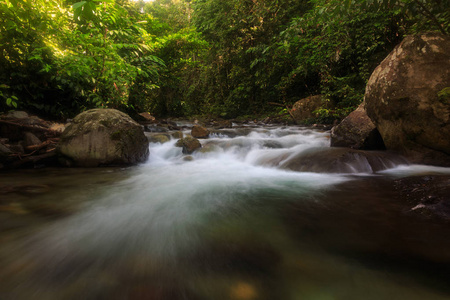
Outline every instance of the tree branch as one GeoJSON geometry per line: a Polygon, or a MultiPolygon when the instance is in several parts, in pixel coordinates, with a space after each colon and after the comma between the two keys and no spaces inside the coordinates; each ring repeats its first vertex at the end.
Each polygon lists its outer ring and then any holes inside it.
{"type": "Polygon", "coordinates": [[[425,12],[424,15],[429,17],[434,24],[439,28],[440,32],[446,35],[448,34],[440,23],[439,21],[433,13],[422,3],[418,0],[414,0],[415,3],[425,12]]]}

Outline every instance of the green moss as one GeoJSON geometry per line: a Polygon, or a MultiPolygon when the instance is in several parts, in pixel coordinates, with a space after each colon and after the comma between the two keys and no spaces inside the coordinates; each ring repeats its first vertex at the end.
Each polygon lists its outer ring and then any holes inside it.
{"type": "Polygon", "coordinates": [[[134,145],[138,143],[137,139],[140,132],[135,128],[124,128],[126,129],[119,130],[111,134],[111,136],[110,136],[112,140],[117,141],[116,147],[116,151],[122,155],[123,155],[128,152],[126,148],[130,146],[128,145],[134,145]]]}
{"type": "Polygon", "coordinates": [[[444,104],[449,105],[450,103],[450,87],[447,87],[438,92],[439,101],[444,104]]]}

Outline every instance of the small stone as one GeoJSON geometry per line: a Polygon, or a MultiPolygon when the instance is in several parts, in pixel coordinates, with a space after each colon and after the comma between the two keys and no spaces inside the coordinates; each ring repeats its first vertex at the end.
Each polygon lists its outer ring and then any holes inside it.
{"type": "Polygon", "coordinates": [[[143,112],[138,114],[141,118],[143,121],[150,122],[154,122],[156,121],[155,117],[150,114],[151,113],[145,112],[143,112]]]}
{"type": "Polygon", "coordinates": [[[207,128],[197,125],[192,126],[191,135],[195,138],[208,138],[210,132],[207,128]]]}
{"type": "Polygon", "coordinates": [[[183,159],[185,161],[192,161],[195,159],[190,155],[186,156],[184,156],[183,159]]]}
{"type": "Polygon", "coordinates": [[[186,137],[176,141],[178,142],[174,145],[177,147],[181,147],[183,148],[182,150],[183,154],[191,154],[196,150],[201,148],[202,146],[198,139],[191,137],[186,137]]]}
{"type": "Polygon", "coordinates": [[[168,135],[162,134],[157,134],[148,137],[150,143],[158,143],[162,144],[170,141],[170,137],[168,135]]]}
{"type": "Polygon", "coordinates": [[[179,131],[178,131],[171,133],[171,136],[176,139],[180,139],[183,138],[183,132],[179,131]]]}
{"type": "Polygon", "coordinates": [[[38,145],[42,143],[41,140],[32,133],[30,132],[25,132],[24,135],[24,144],[25,146],[29,146],[38,145]]]}

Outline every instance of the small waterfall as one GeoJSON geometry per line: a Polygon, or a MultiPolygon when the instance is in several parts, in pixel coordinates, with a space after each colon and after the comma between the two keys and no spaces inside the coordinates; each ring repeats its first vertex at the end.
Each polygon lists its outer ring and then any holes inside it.
{"type": "MultiPolygon", "coordinates": [[[[220,164],[220,160],[229,160],[256,166],[302,172],[329,173],[365,173],[370,174],[408,164],[407,160],[400,156],[387,152],[361,151],[343,148],[329,148],[329,133],[294,127],[292,128],[253,129],[249,132],[238,129],[234,130],[227,129],[223,135],[219,129],[208,139],[202,141],[203,149],[192,154],[193,160],[206,160],[212,165],[220,164]]],[[[175,141],[162,144],[155,143],[151,145],[151,156],[149,164],[167,161],[182,163],[183,156],[180,149],[174,147],[175,141]]]]}

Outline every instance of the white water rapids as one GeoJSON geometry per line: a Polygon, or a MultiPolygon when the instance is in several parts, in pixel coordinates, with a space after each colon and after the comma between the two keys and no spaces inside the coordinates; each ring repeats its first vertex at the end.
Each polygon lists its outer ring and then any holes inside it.
{"type": "MultiPolygon", "coordinates": [[[[32,197],[33,203],[51,200],[77,204],[77,208],[67,216],[42,222],[32,230],[25,227],[3,231],[5,243],[0,248],[0,261],[5,267],[0,273],[0,299],[221,299],[449,299],[450,291],[419,282],[427,268],[412,272],[396,269],[392,272],[367,266],[374,258],[361,258],[362,262],[352,259],[352,254],[379,252],[381,243],[397,243],[383,239],[391,226],[383,224],[388,219],[396,220],[397,212],[395,207],[378,214],[376,206],[390,205],[390,192],[382,192],[386,178],[428,173],[449,174],[449,169],[396,164],[394,160],[382,163],[390,169],[374,172],[364,158],[352,165],[346,164],[346,172],[298,172],[281,168],[284,163],[304,152],[329,147],[329,133],[298,127],[271,127],[267,128],[247,128],[218,132],[202,141],[204,152],[196,152],[187,158],[175,144],[175,138],[164,144],[152,143],[148,162],[132,168],[71,171],[56,170],[37,179],[33,172],[24,177],[40,185],[51,186],[49,191],[32,197]],[[360,223],[367,221],[375,232],[358,233],[360,223]],[[361,233],[364,241],[355,240],[361,233]]],[[[7,184],[18,180],[19,176],[1,174],[3,182],[7,184]]],[[[405,233],[399,232],[392,235],[400,237],[399,244],[405,233]]],[[[394,247],[400,254],[407,250],[394,247]]]]}

